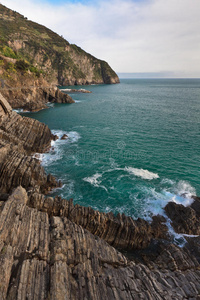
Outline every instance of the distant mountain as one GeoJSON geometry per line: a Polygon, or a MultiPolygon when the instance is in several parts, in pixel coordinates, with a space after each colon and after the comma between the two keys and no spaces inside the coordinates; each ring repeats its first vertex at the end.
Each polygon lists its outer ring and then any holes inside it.
{"type": "Polygon", "coordinates": [[[68,85],[102,83],[110,84],[111,83],[118,83],[119,79],[117,75],[106,62],[98,59],[87,53],[77,46],[68,42],[62,37],[44,26],[28,20],[23,15],[11,10],[0,4],[0,78],[6,79],[7,83],[11,86],[15,85],[19,74],[30,76],[34,76],[37,81],[42,79],[51,84],[68,85]]]}

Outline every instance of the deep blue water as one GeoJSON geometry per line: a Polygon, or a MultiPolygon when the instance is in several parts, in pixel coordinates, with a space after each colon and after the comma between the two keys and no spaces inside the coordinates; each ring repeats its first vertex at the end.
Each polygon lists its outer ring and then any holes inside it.
{"type": "Polygon", "coordinates": [[[63,141],[59,140],[54,143],[53,148],[49,153],[42,156],[44,165],[47,171],[52,173],[64,182],[64,187],[54,192],[68,199],[73,198],[75,203],[96,208],[103,211],[123,212],[134,217],[149,217],[155,213],[162,213],[162,208],[170,200],[185,204],[189,204],[191,194],[200,194],[200,170],[199,165],[200,153],[199,149],[200,143],[200,79],[122,79],[120,84],[114,85],[96,85],[84,87],[93,92],[89,94],[71,94],[76,104],[56,104],[49,109],[27,115],[45,123],[61,137],[64,132],[70,137],[63,141]]]}

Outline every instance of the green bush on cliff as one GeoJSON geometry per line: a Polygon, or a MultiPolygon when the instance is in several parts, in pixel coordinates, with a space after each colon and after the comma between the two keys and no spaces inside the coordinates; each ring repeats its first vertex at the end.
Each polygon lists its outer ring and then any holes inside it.
{"type": "Polygon", "coordinates": [[[34,73],[38,78],[40,75],[40,74],[44,73],[43,70],[38,70],[38,68],[32,65],[29,67],[30,72],[34,73]]]}
{"type": "Polygon", "coordinates": [[[5,68],[7,72],[12,73],[16,73],[16,65],[15,64],[11,62],[7,62],[5,68]]]}
{"type": "Polygon", "coordinates": [[[15,59],[17,58],[17,56],[15,52],[9,47],[7,46],[5,46],[1,48],[1,51],[4,56],[9,57],[15,59]]]}

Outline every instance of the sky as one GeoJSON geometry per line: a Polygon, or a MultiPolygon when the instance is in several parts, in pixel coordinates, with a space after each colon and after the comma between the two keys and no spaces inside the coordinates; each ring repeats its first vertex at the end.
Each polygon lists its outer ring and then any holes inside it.
{"type": "Polygon", "coordinates": [[[108,62],[113,69],[118,73],[132,73],[133,77],[142,75],[148,77],[166,77],[173,77],[200,78],[200,0],[107,0],[9,0],[0,0],[2,4],[22,14],[31,20],[46,26],[62,36],[71,43],[76,44],[86,51],[95,56],[108,62]]]}

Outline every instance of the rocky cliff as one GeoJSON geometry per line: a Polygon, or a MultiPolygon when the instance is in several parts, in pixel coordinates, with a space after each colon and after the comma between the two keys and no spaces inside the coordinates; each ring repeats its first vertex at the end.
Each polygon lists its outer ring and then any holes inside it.
{"type": "MultiPolygon", "coordinates": [[[[56,197],[44,196],[47,192],[58,184],[53,176],[46,175],[38,160],[31,155],[35,152],[48,151],[53,136],[47,126],[35,120],[22,117],[14,112],[3,96],[0,96],[0,267],[0,299],[75,299],[107,300],[116,299],[200,299],[200,236],[190,237],[186,236],[187,242],[184,247],[180,248],[173,243],[167,227],[165,218],[156,215],[150,224],[142,219],[135,220],[120,214],[115,216],[111,213],[101,213],[90,208],[74,205],[72,200],[67,200],[56,197]]],[[[175,231],[192,235],[199,235],[200,198],[195,197],[191,207],[186,208],[170,202],[165,209],[175,231]]]]}
{"type": "MultiPolygon", "coordinates": [[[[117,75],[106,62],[98,59],[87,53],[77,46],[69,44],[65,39],[47,28],[43,26],[28,20],[23,16],[18,13],[11,10],[0,4],[0,51],[4,56],[15,59],[15,62],[12,61],[4,66],[5,68],[4,76],[10,83],[15,71],[29,71],[33,77],[37,77],[42,76],[49,84],[71,85],[80,84],[103,83],[118,83],[119,79],[117,75]]],[[[0,62],[3,66],[2,60],[0,62]]]]}
{"type": "Polygon", "coordinates": [[[62,93],[57,89],[57,85],[82,85],[94,83],[98,84],[105,83],[110,84],[119,82],[119,78],[106,62],[98,59],[87,53],[77,46],[69,44],[65,39],[47,28],[31,21],[18,13],[11,10],[0,4],[0,91],[11,105],[14,108],[22,108],[25,110],[35,111],[46,108],[46,102],[70,103],[74,102],[70,96],[62,93]]]}

